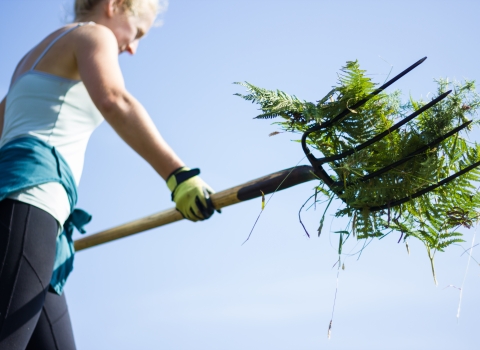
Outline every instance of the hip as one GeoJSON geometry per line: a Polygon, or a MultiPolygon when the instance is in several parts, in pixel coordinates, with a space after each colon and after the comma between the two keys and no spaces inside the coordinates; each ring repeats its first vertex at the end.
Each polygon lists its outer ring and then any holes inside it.
{"type": "Polygon", "coordinates": [[[63,185],[57,182],[49,182],[46,183],[26,188],[10,194],[7,198],[19,201],[36,207],[45,211],[55,218],[59,225],[59,233],[62,231],[64,223],[70,214],[70,205],[68,196],[63,185]]]}

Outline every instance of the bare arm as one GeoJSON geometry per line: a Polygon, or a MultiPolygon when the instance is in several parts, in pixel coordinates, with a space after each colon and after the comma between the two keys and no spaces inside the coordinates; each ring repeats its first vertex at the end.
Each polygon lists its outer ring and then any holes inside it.
{"type": "Polygon", "coordinates": [[[0,138],[1,138],[3,130],[4,121],[5,109],[6,101],[6,97],[1,101],[0,106],[0,138]]]}
{"type": "Polygon", "coordinates": [[[85,26],[79,36],[75,54],[80,75],[93,101],[106,120],[126,143],[150,164],[157,172],[164,179],[176,169],[184,165],[180,159],[163,139],[144,107],[126,90],[122,74],[118,62],[118,44],[112,32],[108,29],[98,25],[93,26],[85,26]]]}

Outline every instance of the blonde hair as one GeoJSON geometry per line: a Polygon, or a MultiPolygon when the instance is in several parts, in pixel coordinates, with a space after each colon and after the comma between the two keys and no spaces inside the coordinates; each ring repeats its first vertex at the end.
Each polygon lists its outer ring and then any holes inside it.
{"type": "MultiPolygon", "coordinates": [[[[146,13],[153,13],[158,14],[165,11],[168,6],[168,0],[116,0],[119,5],[124,9],[129,11],[133,15],[140,15],[146,13]]],[[[95,7],[106,0],[75,0],[74,7],[75,19],[78,20],[89,16],[93,11],[95,7]]]]}

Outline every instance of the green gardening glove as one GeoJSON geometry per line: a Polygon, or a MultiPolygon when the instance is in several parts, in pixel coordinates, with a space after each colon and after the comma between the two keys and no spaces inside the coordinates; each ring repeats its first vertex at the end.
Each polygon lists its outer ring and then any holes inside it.
{"type": "Polygon", "coordinates": [[[212,216],[215,210],[210,195],[215,192],[199,177],[200,171],[199,169],[190,169],[185,166],[174,171],[167,179],[167,185],[172,193],[172,199],[176,204],[176,209],[186,218],[192,221],[195,221],[207,219],[212,216]]]}

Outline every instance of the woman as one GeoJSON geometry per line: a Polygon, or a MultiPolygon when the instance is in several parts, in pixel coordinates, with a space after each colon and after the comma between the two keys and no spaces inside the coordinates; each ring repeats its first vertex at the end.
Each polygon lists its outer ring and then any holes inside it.
{"type": "Polygon", "coordinates": [[[186,168],[184,164],[162,138],[142,105],[126,90],[118,62],[118,55],[123,52],[135,54],[139,41],[150,29],[158,11],[158,0],[75,0],[75,22],[59,29],[48,36],[24,56],[14,72],[8,94],[0,103],[0,349],[74,349],[75,345],[64,294],[63,286],[70,271],[73,257],[73,244],[71,237],[73,226],[79,228],[90,219],[84,212],[74,210],[77,186],[81,175],[86,144],[93,130],[105,119],[131,148],[146,160],[167,183],[177,207],[184,217],[193,221],[208,219],[213,213],[214,209],[209,196],[214,191],[198,177],[199,170],[186,168]]]}

